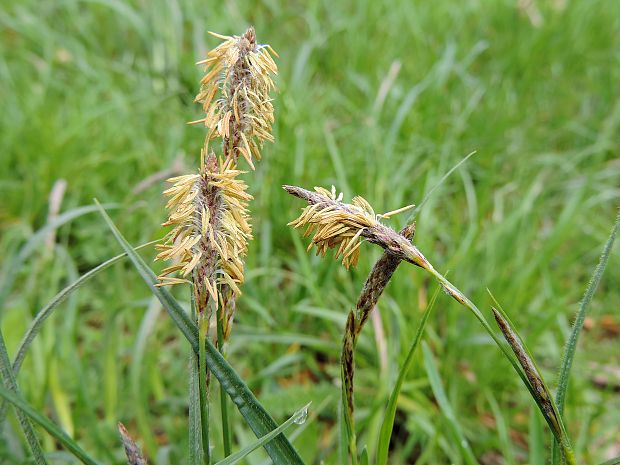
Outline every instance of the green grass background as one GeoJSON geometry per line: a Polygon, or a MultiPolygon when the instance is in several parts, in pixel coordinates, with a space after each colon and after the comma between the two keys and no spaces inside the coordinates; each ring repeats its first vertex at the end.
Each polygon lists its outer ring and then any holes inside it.
{"type": "MultiPolygon", "coordinates": [[[[418,216],[416,243],[430,260],[484,309],[490,308],[489,287],[521,331],[548,380],[554,380],[570,322],[620,205],[620,8],[616,0],[538,1],[543,23],[535,26],[513,1],[237,1],[3,0],[0,4],[0,238],[3,274],[17,274],[0,320],[12,353],[35,313],[63,286],[120,250],[97,213],[84,216],[59,229],[53,248],[40,247],[20,270],[6,266],[22,244],[47,221],[49,191],[59,178],[69,182],[61,210],[92,203],[93,197],[120,205],[110,214],[134,245],[163,236],[162,182],[135,193],[140,182],[181,162],[189,169],[195,168],[205,129],[184,125],[201,114],[193,102],[202,70],[192,64],[220,42],[206,31],[235,34],[254,24],[260,42],[269,43],[280,53],[275,136],[256,172],[245,176],[256,199],[251,205],[255,234],[247,262],[248,275],[229,348],[229,359],[279,422],[308,401],[323,408],[295,441],[308,463],[337,463],[338,354],[345,316],[380,250],[365,244],[359,268],[348,272],[334,261],[305,254],[306,241],[285,227],[302,205],[279,188],[283,184],[337,186],[347,198],[360,193],[380,212],[419,202],[446,171],[474,149],[478,153],[437,190],[418,216]]],[[[115,422],[124,421],[155,464],[184,463],[187,455],[187,346],[130,265],[126,261],[104,272],[60,307],[34,344],[18,379],[27,401],[57,422],[90,452],[107,463],[123,463],[115,422]]],[[[440,296],[426,336],[454,414],[480,463],[543,465],[548,435],[541,435],[543,422],[516,376],[471,315],[446,296],[440,296]]],[[[566,416],[580,462],[593,464],[620,453],[620,400],[613,387],[596,387],[592,380],[606,369],[618,369],[619,335],[604,335],[600,322],[603,315],[617,315],[620,307],[620,258],[616,247],[591,309],[593,329],[583,334],[568,394],[566,416]]],[[[368,325],[360,342],[357,359],[358,438],[374,452],[385,404],[422,312],[436,287],[418,270],[402,265],[379,305],[381,329],[368,325]]],[[[463,464],[460,446],[432,394],[421,351],[399,401],[391,463],[463,464]]],[[[0,463],[25,463],[25,449],[12,416],[0,444],[0,463]]],[[[238,447],[252,441],[252,435],[237,415],[233,427],[238,447]]],[[[42,434],[46,451],[58,449],[52,439],[42,434]]],[[[260,464],[265,456],[258,451],[246,463],[260,464]]],[[[60,450],[52,455],[60,464],[70,461],[60,450]]],[[[216,424],[216,457],[222,453],[216,424]]],[[[393,227],[403,226],[404,217],[389,221],[393,227]]]]}

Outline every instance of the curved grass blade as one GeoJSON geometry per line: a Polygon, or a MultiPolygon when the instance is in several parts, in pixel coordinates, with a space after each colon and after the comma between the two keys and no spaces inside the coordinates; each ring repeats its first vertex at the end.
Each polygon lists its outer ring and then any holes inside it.
{"type": "MultiPolygon", "coordinates": [[[[19,408],[15,408],[16,412],[21,428],[31,450],[33,455],[34,460],[37,465],[43,465],[47,464],[40,444],[33,427],[26,415],[19,408]]],[[[11,366],[2,331],[0,330],[0,372],[3,383],[5,387],[17,395],[19,395],[19,389],[13,372],[11,366]]]]}
{"type": "Polygon", "coordinates": [[[98,463],[87,454],[78,444],[56,425],[47,418],[36,411],[19,396],[5,388],[0,386],[0,397],[2,397],[12,404],[42,427],[69,451],[84,464],[89,465],[98,465],[98,463]]]}
{"type": "Polygon", "coordinates": [[[215,465],[232,465],[238,462],[260,447],[265,445],[279,434],[283,432],[294,423],[303,423],[308,413],[308,407],[310,406],[311,402],[310,402],[296,412],[284,423],[269,433],[261,437],[254,443],[237,452],[230,455],[223,460],[216,463],[215,465]]]}
{"type": "MultiPolygon", "coordinates": [[[[598,264],[595,269],[581,302],[568,340],[563,354],[558,381],[558,387],[556,395],[556,402],[560,415],[563,414],[570,373],[577,346],[578,339],[583,326],[587,309],[591,302],[607,265],[610,254],[615,240],[620,230],[620,214],[617,215],[616,220],[609,237],[603,248],[598,264]]],[[[552,464],[558,464],[557,443],[554,439],[553,452],[553,457],[552,464]]]]}
{"type": "Polygon", "coordinates": [[[443,175],[440,179],[424,196],[420,204],[415,206],[405,224],[411,224],[416,217],[419,212],[422,208],[428,201],[435,190],[442,185],[445,180],[455,171],[462,165],[469,160],[472,156],[477,153],[476,149],[467,155],[462,159],[443,175]]]}
{"type": "MultiPolygon", "coordinates": [[[[41,228],[29,238],[27,242],[13,258],[3,271],[3,275],[0,279],[0,308],[2,307],[17,275],[17,272],[40,243],[44,241],[52,231],[80,216],[97,211],[97,206],[84,206],[73,209],[62,214],[41,228]]],[[[104,208],[116,208],[117,204],[106,204],[104,208]]]]}
{"type": "MultiPolygon", "coordinates": [[[[218,380],[223,388],[231,398],[245,420],[257,437],[261,437],[277,428],[277,424],[260,403],[245,383],[208,339],[205,345],[205,353],[208,366],[211,372],[218,380]]],[[[103,208],[99,204],[100,212],[116,239],[128,255],[136,269],[153,293],[160,301],[182,333],[191,345],[195,353],[199,354],[198,329],[181,306],[167,290],[156,286],[158,282],[156,276],[121,234],[103,208]]],[[[276,465],[303,464],[301,457],[283,434],[279,434],[271,441],[263,445],[276,465]]]]}
{"type": "Polygon", "coordinates": [[[477,465],[478,463],[464,434],[445,393],[444,389],[431,352],[427,344],[423,343],[422,345],[424,356],[424,361],[426,370],[429,377],[429,381],[434,395],[438,403],[440,408],[457,439],[459,447],[463,456],[465,463],[469,465],[477,465]]]}
{"type": "Polygon", "coordinates": [[[404,363],[399,372],[398,378],[390,396],[381,427],[377,448],[377,458],[376,465],[387,465],[389,448],[391,438],[395,419],[399,395],[407,375],[413,364],[414,356],[425,329],[426,324],[432,310],[433,309],[439,293],[439,289],[437,289],[432,297],[431,301],[420,322],[404,363]]]}
{"type": "MultiPolygon", "coordinates": [[[[39,332],[44,321],[52,314],[56,307],[66,300],[72,293],[96,275],[127,256],[125,252],[102,263],[85,274],[62,290],[45,306],[36,315],[22,339],[18,347],[12,366],[14,376],[17,377],[22,365],[27,352],[32,342],[39,332]]],[[[6,401],[2,401],[0,408],[0,424],[3,424],[7,411],[7,405],[6,401]]],[[[152,241],[134,248],[137,250],[160,241],[152,241]]]]}

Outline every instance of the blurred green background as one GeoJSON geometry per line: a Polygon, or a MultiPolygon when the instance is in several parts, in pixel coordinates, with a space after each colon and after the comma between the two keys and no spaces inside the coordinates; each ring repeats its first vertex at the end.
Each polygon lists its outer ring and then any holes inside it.
{"type": "MultiPolygon", "coordinates": [[[[229,359],[279,422],[310,400],[318,413],[295,442],[308,463],[337,463],[339,348],[344,320],[380,250],[364,244],[359,268],[348,272],[335,261],[306,254],[307,241],[285,227],[303,205],[280,189],[281,184],[336,186],[349,198],[361,194],[380,212],[419,202],[441,176],[472,150],[478,152],[437,190],[419,214],[416,243],[432,262],[487,312],[490,288],[521,331],[548,380],[554,381],[571,320],[620,205],[620,10],[617,0],[474,1],[237,1],[3,0],[0,6],[0,241],[3,279],[16,278],[0,316],[11,355],[36,312],[62,287],[120,250],[99,215],[92,213],[65,224],[17,270],[8,266],[26,241],[59,209],[61,213],[98,200],[119,205],[110,213],[125,235],[135,245],[163,236],[163,177],[195,168],[205,131],[184,123],[201,117],[194,100],[202,70],[193,64],[220,42],[206,33],[240,34],[252,23],[260,42],[271,44],[280,54],[274,144],[267,145],[258,170],[245,176],[255,200],[251,205],[255,235],[247,262],[248,275],[229,348],[229,359]],[[64,195],[50,195],[59,179],[67,181],[64,195]]],[[[187,346],[129,263],[121,262],[97,277],[58,309],[32,347],[18,380],[28,402],[57,422],[95,456],[108,463],[123,463],[115,423],[122,420],[155,464],[185,463],[187,451],[187,346]]],[[[426,335],[454,413],[479,462],[485,464],[544,464],[543,422],[517,377],[473,317],[446,296],[440,295],[426,335]]],[[[581,463],[597,463],[620,453],[620,313],[620,259],[617,245],[587,319],[569,390],[566,418],[581,463]]],[[[380,317],[366,327],[357,352],[358,439],[373,452],[387,399],[418,322],[436,286],[417,269],[402,265],[379,304],[380,317]]],[[[458,442],[431,391],[420,352],[399,401],[391,464],[463,464],[458,442]]],[[[0,463],[25,463],[25,449],[12,415],[0,441],[0,463]]],[[[237,448],[251,442],[253,437],[237,414],[234,425],[237,448]]],[[[57,450],[55,442],[42,433],[46,451],[57,450]]],[[[246,463],[261,464],[265,456],[258,452],[246,463]]],[[[59,448],[55,463],[70,463],[59,448]]],[[[400,228],[406,215],[388,222],[400,228]]],[[[142,255],[150,261],[155,251],[147,248],[142,255]]]]}

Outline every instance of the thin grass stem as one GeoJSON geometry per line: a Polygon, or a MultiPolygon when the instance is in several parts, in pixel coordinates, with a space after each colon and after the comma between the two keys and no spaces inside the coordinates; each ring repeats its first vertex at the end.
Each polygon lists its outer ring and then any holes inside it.
{"type": "MultiPolygon", "coordinates": [[[[227,396],[224,390],[220,388],[220,404],[224,452],[224,456],[227,457],[232,453],[231,444],[231,427],[229,419],[227,396]]],[[[219,305],[216,317],[217,321],[217,348],[224,358],[224,339],[223,318],[225,318],[225,310],[224,305],[219,305]]]]}
{"type": "Polygon", "coordinates": [[[210,451],[209,430],[209,388],[207,378],[206,347],[206,338],[209,322],[204,313],[200,313],[198,317],[199,355],[199,388],[200,396],[201,418],[202,443],[203,449],[203,461],[205,465],[209,465],[211,461],[210,451]]]}

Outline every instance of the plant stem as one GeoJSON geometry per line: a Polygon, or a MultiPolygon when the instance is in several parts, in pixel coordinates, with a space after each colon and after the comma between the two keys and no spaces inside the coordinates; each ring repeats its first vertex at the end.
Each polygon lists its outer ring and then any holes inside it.
{"type": "Polygon", "coordinates": [[[204,312],[200,312],[198,318],[199,354],[199,386],[201,410],[202,441],[203,445],[203,457],[205,465],[209,465],[211,460],[210,454],[209,431],[209,397],[207,377],[207,370],[205,344],[209,321],[204,312]]]}
{"type": "MultiPolygon", "coordinates": [[[[225,457],[228,457],[231,453],[231,427],[229,419],[227,396],[224,390],[220,386],[220,403],[224,451],[225,457]]],[[[217,321],[217,347],[220,353],[224,356],[224,344],[223,323],[223,319],[225,316],[225,310],[223,305],[220,305],[218,309],[216,317],[217,321]]]]}

